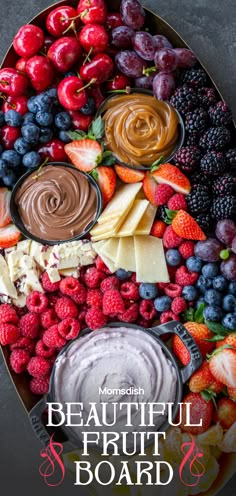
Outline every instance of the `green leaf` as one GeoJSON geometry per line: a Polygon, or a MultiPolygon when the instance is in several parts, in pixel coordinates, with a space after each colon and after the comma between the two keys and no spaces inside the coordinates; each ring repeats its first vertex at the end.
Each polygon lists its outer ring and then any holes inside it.
{"type": "Polygon", "coordinates": [[[204,390],[200,392],[201,395],[204,400],[208,402],[214,398],[214,393],[208,390],[204,390]]]}
{"type": "Polygon", "coordinates": [[[165,156],[161,156],[159,159],[154,162],[153,163],[151,167],[151,173],[156,171],[159,167],[161,164],[165,163],[165,156]]]}
{"type": "Polygon", "coordinates": [[[115,157],[112,154],[108,156],[107,157],[106,155],[104,159],[104,154],[103,153],[102,161],[102,165],[106,166],[110,166],[114,165],[114,164],[116,161],[115,157]]]}
{"type": "Polygon", "coordinates": [[[194,320],[194,309],[192,308],[190,308],[183,313],[183,318],[185,322],[192,321],[194,320]]]}
{"type": "Polygon", "coordinates": [[[224,335],[224,337],[228,334],[230,334],[230,331],[226,328],[220,324],[215,322],[213,322],[206,320],[205,323],[208,328],[214,333],[217,334],[224,335]]]}
{"type": "Polygon", "coordinates": [[[205,303],[201,303],[195,312],[194,319],[195,322],[200,323],[204,323],[203,311],[205,307],[205,303]]]}
{"type": "Polygon", "coordinates": [[[90,173],[90,174],[97,182],[98,178],[98,173],[96,169],[97,168],[93,169],[90,173]]]}
{"type": "Polygon", "coordinates": [[[98,140],[102,138],[104,134],[104,123],[101,116],[100,116],[96,118],[91,124],[88,131],[88,136],[90,139],[94,139],[98,140]]]}
{"type": "Polygon", "coordinates": [[[204,341],[209,342],[217,342],[222,340],[226,337],[221,335],[215,334],[217,335],[215,335],[211,338],[207,339],[203,339],[204,341]]]}
{"type": "Polygon", "coordinates": [[[79,140],[83,139],[87,136],[85,132],[80,130],[75,130],[77,131],[67,131],[68,136],[73,140],[79,140]]]}

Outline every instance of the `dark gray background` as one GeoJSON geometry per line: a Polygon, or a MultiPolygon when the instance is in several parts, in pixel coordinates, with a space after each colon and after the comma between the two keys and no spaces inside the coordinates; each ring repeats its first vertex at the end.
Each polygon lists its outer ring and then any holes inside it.
{"type": "MultiPolygon", "coordinates": [[[[192,48],[213,77],[224,98],[231,107],[235,119],[236,117],[236,95],[235,91],[236,83],[236,0],[146,0],[141,3],[160,15],[172,25],[192,48]]],[[[47,488],[38,472],[38,468],[41,462],[40,453],[41,445],[34,436],[23,408],[15,392],[0,356],[0,486],[7,491],[10,496],[14,494],[17,488],[18,493],[29,495],[34,491],[36,495],[55,494],[59,496],[70,490],[82,494],[81,489],[73,485],[73,481],[65,482],[61,488],[47,488]]],[[[58,2],[49,0],[1,0],[0,56],[1,61],[17,30],[22,24],[26,23],[41,10],[53,3],[58,2]]],[[[236,476],[224,490],[224,496],[231,495],[236,485],[236,476]]]]}

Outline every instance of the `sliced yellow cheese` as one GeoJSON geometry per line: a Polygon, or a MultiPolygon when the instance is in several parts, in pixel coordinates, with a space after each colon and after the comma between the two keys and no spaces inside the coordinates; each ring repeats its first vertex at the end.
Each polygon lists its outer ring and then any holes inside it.
{"type": "Polygon", "coordinates": [[[135,231],[147,208],[149,203],[147,200],[135,200],[132,207],[117,233],[116,236],[121,237],[126,237],[132,235],[135,231]]]}
{"type": "Polygon", "coordinates": [[[164,282],[169,282],[169,277],[166,263],[162,241],[161,239],[149,235],[145,236],[134,236],[135,259],[136,265],[136,276],[137,282],[145,282],[149,283],[164,282]]]}
{"type": "Polygon", "coordinates": [[[134,233],[136,235],[148,235],[150,232],[154,219],[156,214],[157,208],[155,207],[150,203],[149,203],[146,210],[145,210],[144,214],[139,223],[134,233]]]}
{"type": "Polygon", "coordinates": [[[131,236],[127,237],[123,237],[119,239],[119,243],[117,251],[117,255],[116,257],[115,264],[117,268],[121,268],[125,270],[135,272],[136,270],[135,256],[134,245],[134,238],[131,236]]]}
{"type": "Polygon", "coordinates": [[[102,224],[106,222],[110,219],[119,218],[121,217],[130,210],[137,194],[142,187],[142,183],[135,183],[131,184],[125,184],[119,187],[111,201],[108,204],[98,219],[98,224],[102,224]]]}
{"type": "Polygon", "coordinates": [[[93,243],[93,247],[96,252],[101,258],[110,271],[113,273],[116,271],[116,268],[113,261],[101,253],[101,249],[106,242],[107,241],[102,240],[95,243],[93,243]]]}
{"type": "Polygon", "coordinates": [[[106,233],[95,236],[94,235],[91,239],[92,242],[96,242],[102,240],[106,240],[108,239],[116,236],[116,231],[108,231],[110,232],[106,232],[106,233]]]}
{"type": "Polygon", "coordinates": [[[101,254],[110,259],[115,263],[117,252],[118,247],[119,243],[119,238],[110,238],[101,248],[101,254]]]}

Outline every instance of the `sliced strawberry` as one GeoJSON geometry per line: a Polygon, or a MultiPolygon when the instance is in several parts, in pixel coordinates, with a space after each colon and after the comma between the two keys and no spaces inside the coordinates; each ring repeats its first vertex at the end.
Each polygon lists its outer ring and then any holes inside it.
{"type": "Polygon", "coordinates": [[[236,349],[224,348],[222,349],[218,349],[212,356],[209,363],[210,370],[214,377],[225,385],[230,388],[236,388],[236,349]]]}
{"type": "Polygon", "coordinates": [[[0,227],[3,227],[9,224],[10,224],[11,220],[10,211],[10,202],[11,192],[6,188],[0,188],[0,227]]]}
{"type": "Polygon", "coordinates": [[[116,163],[115,168],[116,173],[121,180],[125,183],[135,183],[139,182],[143,180],[145,176],[145,172],[139,170],[135,170],[119,165],[118,166],[116,163]]]}
{"type": "Polygon", "coordinates": [[[71,161],[75,167],[84,172],[88,172],[95,168],[100,162],[102,155],[102,148],[100,144],[96,141],[92,139],[86,138],[87,139],[75,140],[65,145],[65,151],[71,161]]]}
{"type": "Polygon", "coordinates": [[[173,165],[167,163],[156,167],[158,168],[152,171],[152,175],[159,184],[167,184],[171,186],[175,191],[179,193],[188,194],[191,189],[191,185],[189,179],[181,172],[179,168],[173,165]]]}
{"type": "Polygon", "coordinates": [[[109,201],[110,201],[114,194],[116,186],[116,174],[114,170],[110,167],[102,166],[100,166],[95,169],[92,174],[94,178],[97,182],[101,190],[103,201],[103,207],[105,207],[109,201]]]}
{"type": "Polygon", "coordinates": [[[0,248],[8,248],[15,245],[19,240],[20,238],[21,233],[20,232],[15,225],[11,224],[8,225],[8,226],[0,228],[0,248]]]}
{"type": "Polygon", "coordinates": [[[146,197],[150,202],[152,205],[157,206],[158,206],[157,200],[156,198],[157,184],[155,180],[153,178],[150,172],[148,170],[148,173],[147,171],[143,180],[143,190],[146,197]]]}

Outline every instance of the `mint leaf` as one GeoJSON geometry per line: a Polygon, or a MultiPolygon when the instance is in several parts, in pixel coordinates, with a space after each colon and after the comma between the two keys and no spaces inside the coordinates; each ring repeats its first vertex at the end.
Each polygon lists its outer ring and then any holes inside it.
{"type": "Polygon", "coordinates": [[[96,118],[91,124],[88,131],[88,136],[91,140],[92,139],[98,140],[102,138],[104,134],[104,123],[101,116],[100,116],[96,118]]]}
{"type": "Polygon", "coordinates": [[[215,322],[213,322],[206,320],[205,323],[206,325],[213,333],[223,335],[224,337],[228,334],[230,334],[230,331],[226,328],[220,324],[215,322]]]}
{"type": "Polygon", "coordinates": [[[75,130],[77,131],[67,131],[68,136],[73,140],[77,140],[84,139],[86,137],[86,133],[85,132],[80,130],[75,130]]]}
{"type": "Polygon", "coordinates": [[[183,313],[183,318],[185,322],[192,321],[194,320],[194,309],[192,308],[190,308],[183,313]]]}
{"type": "Polygon", "coordinates": [[[205,307],[205,303],[201,303],[203,304],[200,304],[195,313],[194,318],[195,322],[200,323],[204,323],[203,311],[205,307]]]}

